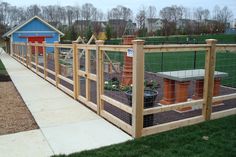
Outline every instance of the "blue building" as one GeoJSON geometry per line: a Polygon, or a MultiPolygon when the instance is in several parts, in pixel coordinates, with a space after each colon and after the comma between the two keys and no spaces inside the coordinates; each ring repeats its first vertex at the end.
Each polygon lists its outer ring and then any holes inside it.
{"type": "MultiPolygon", "coordinates": [[[[36,42],[41,43],[44,41],[47,43],[53,43],[57,41],[60,42],[60,37],[65,35],[63,33],[45,21],[39,17],[38,16],[34,16],[34,17],[13,28],[13,29],[4,34],[3,37],[8,43],[9,47],[7,51],[10,52],[11,52],[12,48],[12,43],[17,42],[29,42],[34,43],[36,42]],[[10,51],[9,49],[10,47],[10,51]]],[[[39,49],[39,53],[42,53],[40,51],[39,49]]]]}

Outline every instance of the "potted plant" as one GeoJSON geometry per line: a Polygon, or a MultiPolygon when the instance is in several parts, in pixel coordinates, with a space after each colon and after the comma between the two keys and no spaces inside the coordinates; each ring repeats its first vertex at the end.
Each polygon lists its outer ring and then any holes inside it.
{"type": "MultiPolygon", "coordinates": [[[[154,106],[154,103],[158,93],[157,90],[157,89],[159,86],[157,82],[158,81],[149,80],[151,81],[145,81],[144,84],[145,88],[144,89],[144,108],[149,108],[154,106]]],[[[144,125],[142,126],[147,127],[154,125],[153,124],[154,118],[153,114],[149,115],[145,115],[144,118],[144,125]]],[[[127,90],[129,91],[125,91],[126,97],[127,95],[128,103],[131,107],[132,105],[132,90],[127,90]]]]}

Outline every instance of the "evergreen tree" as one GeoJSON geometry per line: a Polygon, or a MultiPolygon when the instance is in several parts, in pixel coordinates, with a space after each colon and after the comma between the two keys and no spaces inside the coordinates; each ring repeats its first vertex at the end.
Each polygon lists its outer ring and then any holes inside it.
{"type": "Polygon", "coordinates": [[[112,29],[110,25],[108,24],[107,24],[105,29],[105,33],[106,33],[107,40],[110,40],[112,35],[112,29]]]}
{"type": "Polygon", "coordinates": [[[87,41],[90,39],[93,34],[93,33],[91,25],[90,24],[86,30],[85,35],[87,41]]]}
{"type": "Polygon", "coordinates": [[[72,41],[76,40],[78,35],[74,27],[72,25],[70,31],[71,29],[70,33],[71,35],[71,39],[72,41]]]}

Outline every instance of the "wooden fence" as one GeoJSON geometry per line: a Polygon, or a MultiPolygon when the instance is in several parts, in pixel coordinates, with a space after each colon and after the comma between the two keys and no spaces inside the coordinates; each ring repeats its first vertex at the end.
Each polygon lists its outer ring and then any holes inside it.
{"type": "Polygon", "coordinates": [[[216,44],[216,40],[210,39],[205,44],[175,45],[144,45],[144,40],[134,40],[132,45],[104,45],[104,41],[96,41],[96,45],[79,44],[75,42],[72,44],[62,44],[56,43],[52,44],[44,43],[12,43],[12,56],[27,67],[43,78],[56,86],[100,115],[135,138],[148,135],[165,131],[180,127],[194,124],[208,120],[223,117],[229,115],[236,114],[236,108],[234,108],[212,113],[212,104],[215,102],[236,99],[236,93],[235,93],[213,97],[213,93],[216,50],[231,50],[236,51],[236,44],[216,44]],[[144,86],[142,82],[144,82],[144,62],[145,54],[162,52],[166,53],[171,52],[182,52],[184,51],[205,51],[205,67],[204,90],[203,99],[184,102],[168,105],[149,108],[144,109],[144,86]],[[133,66],[132,107],[110,97],[104,94],[104,57],[108,51],[117,52],[126,55],[128,49],[133,49],[133,66]],[[143,128],[143,124],[144,116],[178,109],[191,106],[192,107],[197,105],[202,105],[202,114],[198,116],[193,117],[143,128]],[[62,49],[70,49],[73,55],[72,60],[73,75],[69,78],[60,74],[59,52],[62,49]],[[104,103],[108,103],[122,111],[132,116],[132,123],[130,124],[125,122],[104,108],[104,103]],[[85,69],[81,69],[81,60],[80,58],[82,53],[84,53],[84,60],[85,69]],[[95,62],[94,67],[91,67],[91,52],[95,52],[94,58],[95,62]],[[97,72],[91,72],[91,68],[95,68],[97,72]],[[91,90],[93,91],[97,95],[91,96],[91,90]],[[80,88],[85,85],[85,93],[83,94],[84,90],[80,88]],[[39,54],[39,49],[42,49],[43,52],[39,54]],[[52,53],[46,52],[50,50],[54,52],[52,53]],[[91,81],[95,86],[91,87],[91,81]],[[80,80],[84,77],[84,82],[80,80]],[[92,100],[96,96],[96,101],[92,100]],[[50,58],[53,60],[51,64],[50,58]]]}

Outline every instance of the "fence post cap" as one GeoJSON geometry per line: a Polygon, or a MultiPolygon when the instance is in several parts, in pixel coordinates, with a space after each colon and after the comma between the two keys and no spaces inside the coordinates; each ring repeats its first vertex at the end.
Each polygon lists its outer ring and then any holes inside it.
{"type": "Polygon", "coordinates": [[[146,42],[143,40],[137,39],[139,40],[132,40],[132,44],[142,44],[142,45],[146,42]]]}
{"type": "Polygon", "coordinates": [[[100,45],[104,44],[105,41],[103,40],[97,40],[94,42],[98,45],[100,45]]]}
{"type": "Polygon", "coordinates": [[[217,43],[217,40],[215,39],[207,39],[205,40],[207,44],[212,44],[217,43]]]}

